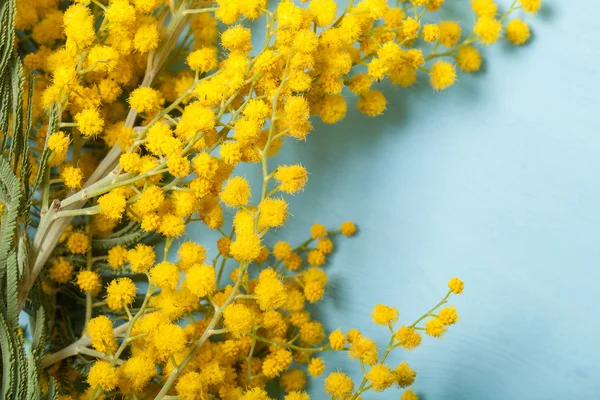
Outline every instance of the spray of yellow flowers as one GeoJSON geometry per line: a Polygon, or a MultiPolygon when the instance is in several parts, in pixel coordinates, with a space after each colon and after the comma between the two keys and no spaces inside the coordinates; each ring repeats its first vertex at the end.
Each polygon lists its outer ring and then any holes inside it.
{"type": "Polygon", "coordinates": [[[417,374],[405,361],[396,366],[385,363],[392,351],[411,351],[421,344],[423,334],[439,339],[458,319],[457,309],[446,305],[450,296],[462,293],[464,282],[453,277],[442,300],[417,320],[400,322],[397,308],[381,304],[372,309],[373,322],[388,330],[390,339],[384,348],[358,330],[325,332],[322,323],[312,318],[306,306],[321,301],[327,293],[326,259],[333,249],[333,235],[352,236],[358,229],[351,221],[333,229],[315,223],[306,240],[296,245],[281,241],[267,248],[264,236],[285,225],[289,212],[286,197],[302,190],[309,177],[303,165],[274,165],[270,160],[288,140],[306,140],[312,129],[311,117],[332,125],[346,116],[348,96],[357,96],[357,110],[373,118],[386,110],[386,96],[375,87],[384,79],[404,89],[415,85],[418,75],[425,75],[436,92],[456,84],[457,72],[474,73],[483,64],[480,49],[503,38],[518,46],[530,39],[530,26],[514,16],[537,13],[542,0],[517,0],[502,10],[491,0],[472,0],[473,28],[435,18],[445,0],[371,0],[349,1],[344,7],[331,0],[292,1],[242,0],[78,0],[16,0],[15,42],[27,74],[31,128],[30,168],[40,179],[30,209],[34,232],[16,295],[18,311],[42,299],[48,331],[40,355],[40,397],[55,399],[270,399],[265,387],[273,380],[285,391],[285,400],[307,400],[307,376],[326,375],[323,398],[360,399],[368,391],[380,392],[393,387],[403,388],[401,400],[414,400],[419,397],[410,388],[417,374]],[[179,240],[192,222],[220,233],[215,254],[208,255],[204,243],[179,240]],[[319,354],[328,351],[344,352],[362,368],[362,376],[354,380],[335,365],[326,365],[319,354]],[[253,188],[235,169],[243,163],[254,163],[262,172],[262,186],[253,188]],[[253,40],[250,26],[260,26],[264,41],[253,40]],[[160,238],[165,244],[159,255],[154,247],[160,238]]]}

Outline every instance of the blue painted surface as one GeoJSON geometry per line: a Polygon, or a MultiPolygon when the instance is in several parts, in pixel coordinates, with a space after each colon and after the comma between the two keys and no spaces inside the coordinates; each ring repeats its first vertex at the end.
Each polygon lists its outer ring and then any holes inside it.
{"type": "MultiPolygon", "coordinates": [[[[415,388],[423,399],[484,399],[497,400],[600,399],[600,319],[596,318],[600,278],[600,133],[597,120],[600,48],[597,43],[600,32],[597,22],[600,3],[592,0],[569,2],[547,0],[541,15],[531,20],[535,38],[525,49],[499,45],[485,50],[485,72],[472,76],[461,74],[459,84],[444,93],[434,94],[423,78],[414,89],[385,88],[389,107],[385,116],[373,120],[352,110],[344,121],[332,127],[316,121],[307,143],[289,143],[276,162],[304,164],[311,173],[307,189],[289,200],[293,217],[271,240],[288,239],[296,244],[305,239],[311,224],[318,221],[334,227],[348,218],[359,223],[360,233],[356,238],[336,240],[337,250],[327,268],[331,278],[327,300],[317,313],[330,329],[364,327],[364,333],[383,343],[387,342],[386,330],[370,323],[370,310],[378,301],[399,307],[403,322],[411,322],[440,300],[450,276],[460,276],[466,283],[465,294],[452,300],[463,318],[441,341],[426,338],[420,349],[391,357],[393,364],[405,358],[418,372],[415,388]]],[[[357,374],[356,366],[343,355],[327,356],[328,372],[341,368],[357,374]]],[[[401,391],[392,391],[366,398],[398,399],[401,391]]],[[[310,387],[316,398],[322,398],[322,379],[310,387]]],[[[466,0],[449,5],[456,13],[469,5],[466,0]]],[[[245,174],[257,182],[256,168],[249,168],[245,174]]],[[[199,228],[196,239],[204,240],[205,231],[199,228]]]]}

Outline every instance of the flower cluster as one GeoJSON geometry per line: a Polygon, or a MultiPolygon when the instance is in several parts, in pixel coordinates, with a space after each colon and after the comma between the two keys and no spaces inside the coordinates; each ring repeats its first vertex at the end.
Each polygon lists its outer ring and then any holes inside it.
{"type": "MultiPolygon", "coordinates": [[[[394,368],[384,363],[393,349],[413,349],[421,343],[421,332],[439,339],[459,318],[454,306],[442,308],[450,295],[462,293],[463,283],[454,277],[443,300],[413,324],[400,326],[397,308],[377,304],[372,315],[374,323],[390,328],[391,340],[381,356],[376,342],[356,330],[326,332],[322,323],[314,319],[307,307],[322,300],[327,292],[328,275],[325,268],[337,235],[352,236],[358,228],[350,221],[331,231],[319,223],[311,227],[309,238],[294,248],[289,242],[271,243],[267,234],[284,226],[290,214],[287,197],[303,190],[310,174],[301,164],[273,165],[272,159],[287,140],[305,140],[313,128],[311,118],[318,117],[326,124],[337,123],[346,116],[349,96],[356,96],[357,110],[372,118],[385,112],[387,99],[377,87],[385,80],[404,89],[415,86],[420,74],[426,76],[435,92],[447,89],[457,81],[457,72],[474,73],[482,66],[481,48],[495,43],[503,36],[514,45],[523,45],[530,37],[530,27],[513,13],[536,13],[542,0],[517,0],[503,13],[493,0],[472,0],[473,27],[435,18],[445,0],[401,0],[391,7],[386,0],[350,0],[342,11],[334,0],[281,1],[269,8],[266,0],[77,0],[67,5],[57,0],[17,0],[18,49],[24,54],[23,63],[33,77],[34,168],[42,168],[42,159],[49,160],[40,187],[32,282],[40,275],[44,291],[60,304],[80,303],[85,310],[84,333],[70,346],[75,326],[63,308],[57,307],[50,354],[43,363],[65,396],[96,399],[118,395],[124,398],[235,399],[267,399],[266,383],[276,379],[289,400],[306,400],[307,375],[320,377],[327,369],[318,352],[345,351],[363,367],[362,383],[357,383],[341,371],[328,373],[324,389],[333,399],[355,399],[367,390],[382,391],[391,387],[409,388],[417,375],[405,361],[394,368]],[[197,222],[220,236],[216,244],[184,239],[187,225],[197,222]],[[261,186],[253,188],[237,167],[242,164],[256,164],[262,174],[261,186]],[[256,42],[249,21],[264,21],[264,43],[256,42]],[[153,245],[162,238],[165,250],[159,255],[153,245]]],[[[402,400],[418,398],[407,388],[402,400]]]]}

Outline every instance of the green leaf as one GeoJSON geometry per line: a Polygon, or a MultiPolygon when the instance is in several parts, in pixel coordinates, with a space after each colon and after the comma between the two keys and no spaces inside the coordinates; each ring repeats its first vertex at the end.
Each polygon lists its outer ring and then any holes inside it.
{"type": "Polygon", "coordinates": [[[9,164],[4,159],[0,159],[0,199],[4,204],[6,209],[2,217],[2,224],[0,224],[0,279],[2,278],[4,270],[4,266],[7,260],[9,252],[14,243],[14,238],[16,225],[19,212],[22,194],[21,189],[20,182],[12,172],[9,164]]]}
{"type": "Polygon", "coordinates": [[[14,334],[11,330],[7,320],[2,312],[0,315],[0,350],[2,357],[2,399],[13,399],[14,386],[18,378],[17,374],[15,349],[13,340],[14,334]]]}
{"type": "Polygon", "coordinates": [[[0,4],[0,26],[4,27],[0,31],[0,73],[5,69],[14,51],[14,38],[15,34],[14,29],[14,22],[16,10],[15,1],[13,0],[8,0],[0,4]]]}
{"type": "Polygon", "coordinates": [[[48,400],[58,400],[59,396],[59,393],[57,387],[56,382],[53,377],[49,376],[48,379],[48,400]]]}
{"type": "MultiPolygon", "coordinates": [[[[0,105],[0,132],[8,132],[9,129],[10,103],[9,101],[2,101],[0,105]]],[[[9,71],[3,72],[0,69],[0,98],[8,99],[10,95],[10,76],[9,71]]],[[[4,150],[8,136],[9,135],[3,134],[0,143],[0,151],[4,150]]]]}
{"type": "Polygon", "coordinates": [[[6,306],[8,323],[12,326],[16,326],[18,323],[19,310],[18,309],[18,295],[19,281],[17,259],[16,251],[14,249],[10,251],[6,264],[6,275],[7,279],[6,296],[6,306]]]}
{"type": "Polygon", "coordinates": [[[93,249],[98,250],[106,250],[118,245],[128,246],[138,242],[150,235],[150,233],[143,230],[136,222],[128,225],[124,228],[112,234],[112,235],[97,239],[93,239],[92,244],[93,249]]]}
{"type": "Polygon", "coordinates": [[[27,356],[26,356],[24,344],[24,340],[22,335],[15,335],[15,346],[18,363],[17,364],[17,392],[16,399],[21,400],[29,399],[29,397],[26,397],[27,388],[28,364],[27,356]]]}
{"type": "Polygon", "coordinates": [[[33,331],[31,349],[41,355],[45,345],[47,330],[46,325],[45,310],[41,305],[36,311],[35,322],[35,326],[33,327],[33,331]]]}
{"type": "Polygon", "coordinates": [[[13,57],[11,68],[11,95],[8,100],[10,101],[12,108],[12,138],[9,156],[9,161],[15,174],[17,173],[20,157],[22,153],[25,141],[23,129],[22,113],[23,103],[23,87],[24,79],[22,73],[22,68],[21,63],[18,57],[13,57]]]}
{"type": "Polygon", "coordinates": [[[21,180],[23,183],[23,187],[25,202],[25,206],[23,210],[26,223],[28,227],[31,220],[28,218],[31,205],[33,201],[33,197],[34,191],[32,191],[29,184],[32,172],[32,168],[29,153],[29,138],[31,133],[33,120],[33,110],[34,76],[30,72],[28,81],[28,85],[26,117],[25,125],[23,134],[24,142],[21,158],[21,180]]]}
{"type": "Polygon", "coordinates": [[[27,390],[25,399],[38,400],[41,398],[41,390],[39,382],[39,357],[36,350],[31,350],[28,357],[28,369],[27,390]]]}

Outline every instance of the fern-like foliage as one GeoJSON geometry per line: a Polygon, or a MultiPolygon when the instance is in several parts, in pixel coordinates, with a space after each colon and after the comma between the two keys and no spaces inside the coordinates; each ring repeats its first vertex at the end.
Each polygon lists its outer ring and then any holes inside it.
{"type": "MultiPolygon", "coordinates": [[[[28,308],[34,310],[31,316],[32,343],[27,347],[19,324],[19,289],[22,281],[27,278],[29,267],[29,238],[27,232],[29,225],[29,214],[35,189],[29,185],[32,170],[29,157],[29,137],[32,121],[32,112],[33,80],[29,79],[26,102],[24,96],[25,79],[21,62],[14,48],[15,0],[0,0],[0,104],[0,148],[2,156],[0,160],[0,202],[2,203],[0,219],[0,355],[2,361],[0,365],[0,398],[4,400],[35,400],[43,398],[40,388],[40,363],[46,344],[46,313],[43,296],[38,284],[30,294],[32,300],[28,308]]],[[[58,398],[55,382],[50,380],[47,398],[54,399],[58,398]]]]}

